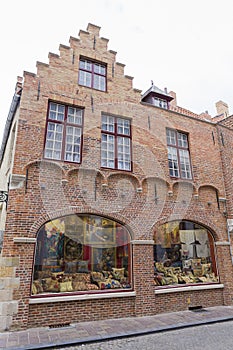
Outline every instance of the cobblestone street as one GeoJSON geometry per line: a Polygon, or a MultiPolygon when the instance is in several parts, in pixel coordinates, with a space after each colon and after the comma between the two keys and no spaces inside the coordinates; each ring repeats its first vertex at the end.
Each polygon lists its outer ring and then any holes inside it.
{"type": "Polygon", "coordinates": [[[53,349],[66,350],[106,350],[113,349],[142,350],[151,350],[155,349],[166,350],[200,350],[200,348],[206,350],[228,350],[232,349],[233,339],[233,321],[230,322],[218,323],[210,325],[206,325],[178,330],[153,334],[142,336],[119,339],[76,346],[57,348],[53,349]]]}

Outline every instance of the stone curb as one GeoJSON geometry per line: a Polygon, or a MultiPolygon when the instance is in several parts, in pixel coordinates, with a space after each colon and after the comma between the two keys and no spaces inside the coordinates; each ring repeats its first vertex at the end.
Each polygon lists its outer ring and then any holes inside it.
{"type": "Polygon", "coordinates": [[[104,341],[117,339],[136,336],[139,336],[164,332],[177,330],[186,328],[193,327],[222,322],[233,321],[233,316],[227,316],[223,317],[201,320],[195,322],[183,323],[171,325],[166,325],[149,329],[142,330],[128,331],[127,330],[121,333],[112,333],[108,335],[102,335],[104,336],[99,335],[81,338],[78,338],[74,340],[61,342],[57,343],[56,342],[50,343],[24,345],[15,347],[6,347],[7,350],[35,350],[50,349],[55,347],[59,348],[65,346],[73,346],[82,344],[93,343],[100,341],[104,341]]]}

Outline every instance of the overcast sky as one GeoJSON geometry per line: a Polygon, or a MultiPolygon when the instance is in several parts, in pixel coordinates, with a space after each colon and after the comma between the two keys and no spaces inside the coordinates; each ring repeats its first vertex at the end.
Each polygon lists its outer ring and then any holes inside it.
{"type": "Polygon", "coordinates": [[[0,33],[1,37],[0,72],[1,81],[0,120],[0,142],[13,95],[17,76],[22,76],[24,70],[36,73],[36,61],[48,63],[48,52],[59,53],[59,44],[69,45],[69,36],[78,37],[79,29],[86,30],[88,23],[92,23],[101,27],[100,36],[104,37],[109,39],[108,48],[117,52],[117,62],[125,63],[125,74],[129,75],[134,77],[133,86],[144,91],[150,87],[152,79],[156,86],[162,89],[166,88],[176,92],[178,105],[197,113],[208,111],[212,116],[216,115],[215,103],[221,99],[228,104],[230,112],[233,115],[233,0],[225,0],[126,0],[42,0],[38,1],[28,0],[7,0],[1,6],[0,33]]]}

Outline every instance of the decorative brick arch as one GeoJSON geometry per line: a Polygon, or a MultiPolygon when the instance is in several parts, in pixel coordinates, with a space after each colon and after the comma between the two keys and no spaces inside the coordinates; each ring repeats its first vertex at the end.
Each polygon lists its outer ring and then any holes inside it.
{"type": "Polygon", "coordinates": [[[48,160],[44,160],[38,159],[40,160],[37,160],[27,163],[25,167],[24,166],[24,170],[28,170],[32,167],[38,165],[38,166],[42,165],[43,167],[43,165],[54,166],[56,169],[56,167],[61,171],[63,176],[65,176],[65,172],[66,173],[64,169],[61,165],[60,163],[48,160]]]}
{"type": "Polygon", "coordinates": [[[200,217],[199,215],[195,216],[196,215],[190,216],[185,216],[185,217],[181,219],[180,216],[175,217],[175,214],[172,221],[166,220],[166,218],[162,218],[162,219],[156,222],[151,231],[153,236],[155,231],[159,226],[160,226],[169,222],[176,221],[187,221],[192,222],[201,226],[209,231],[213,237],[214,241],[220,240],[219,239],[219,237],[217,233],[218,229],[217,229],[216,225],[206,218],[203,218],[203,220],[206,223],[200,222],[200,217]]]}
{"type": "Polygon", "coordinates": [[[133,231],[134,233],[133,227],[130,223],[130,220],[125,220],[125,217],[118,213],[114,215],[107,215],[102,211],[97,211],[89,209],[88,210],[83,208],[81,210],[77,210],[77,208],[67,208],[67,210],[60,210],[54,211],[52,217],[50,216],[52,215],[46,215],[46,214],[39,217],[38,219],[31,227],[29,234],[30,237],[36,237],[39,230],[44,224],[50,221],[66,216],[73,215],[71,214],[81,215],[88,214],[101,216],[101,217],[110,219],[110,220],[118,222],[123,225],[125,225],[125,226],[131,237],[131,239],[134,239],[133,235],[134,237],[133,231]]]}
{"type": "Polygon", "coordinates": [[[218,196],[220,197],[224,197],[224,195],[222,195],[220,191],[217,187],[210,183],[204,183],[206,184],[201,184],[197,189],[197,193],[200,194],[200,192],[202,189],[209,188],[217,192],[218,196]]]}

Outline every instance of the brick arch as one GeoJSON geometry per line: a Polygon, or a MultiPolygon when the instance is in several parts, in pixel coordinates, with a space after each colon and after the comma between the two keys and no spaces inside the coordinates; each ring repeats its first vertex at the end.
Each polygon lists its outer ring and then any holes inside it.
{"type": "Polygon", "coordinates": [[[208,207],[208,205],[211,205],[211,209],[212,208],[216,210],[219,208],[219,197],[220,197],[218,188],[212,185],[205,184],[207,185],[201,185],[198,189],[198,200],[206,207],[208,207]]]}
{"type": "Polygon", "coordinates": [[[61,165],[60,163],[52,161],[47,160],[43,160],[39,159],[40,160],[37,160],[27,163],[25,167],[24,168],[25,171],[30,169],[31,167],[35,166],[39,165],[38,166],[43,165],[54,166],[52,167],[57,168],[61,171],[64,177],[66,173],[64,169],[61,165]]]}
{"type": "MultiPolygon", "coordinates": [[[[187,221],[196,224],[200,226],[200,228],[203,228],[207,230],[207,234],[209,245],[209,251],[210,255],[212,258],[212,268],[216,276],[217,274],[218,276],[217,259],[217,253],[215,247],[215,242],[217,239],[217,231],[213,229],[213,224],[211,228],[208,224],[208,222],[203,224],[199,220],[195,220],[195,218],[186,217],[181,220],[177,219],[179,218],[174,218],[174,220],[168,221],[164,220],[164,219],[159,222],[161,223],[157,223],[155,227],[154,226],[154,231],[153,238],[157,237],[155,243],[162,243],[165,236],[161,235],[155,236],[156,232],[158,229],[162,224],[171,223],[177,221],[187,221]]],[[[176,226],[172,228],[173,235],[169,233],[170,238],[172,241],[172,235],[176,241],[176,236],[177,238],[175,227],[177,227],[177,224],[176,226]]],[[[178,242],[180,242],[180,235],[179,238],[178,242]]]]}
{"type": "Polygon", "coordinates": [[[105,175],[100,170],[93,168],[86,168],[81,167],[77,168],[73,168],[67,171],[67,177],[68,177],[75,173],[86,173],[84,172],[89,173],[94,173],[98,174],[102,176],[102,178],[105,178],[105,175]]]}
{"type": "Polygon", "coordinates": [[[160,181],[162,183],[166,184],[167,188],[170,188],[170,186],[169,182],[165,179],[161,177],[155,176],[147,176],[143,178],[141,182],[142,182],[142,185],[148,181],[160,181]]]}
{"type": "Polygon", "coordinates": [[[107,215],[104,212],[91,209],[86,209],[82,208],[81,210],[77,210],[77,208],[68,208],[65,210],[61,209],[61,210],[54,211],[51,215],[46,214],[41,216],[31,227],[29,234],[30,237],[37,237],[37,234],[41,227],[48,222],[62,217],[67,216],[74,214],[81,215],[85,214],[103,216],[101,217],[107,218],[120,224],[125,226],[130,235],[131,239],[134,239],[134,232],[133,227],[130,223],[130,220],[126,220],[124,216],[118,213],[114,215],[107,215]]]}
{"type": "Polygon", "coordinates": [[[197,189],[197,193],[200,194],[200,191],[204,189],[208,189],[208,188],[213,190],[216,191],[217,191],[217,192],[220,197],[224,197],[225,196],[221,196],[221,192],[220,191],[217,187],[212,184],[205,183],[205,184],[200,185],[197,189]]]}
{"type": "Polygon", "coordinates": [[[197,193],[198,189],[197,188],[192,182],[183,180],[179,180],[181,181],[176,181],[172,184],[171,185],[171,189],[174,194],[179,186],[180,187],[192,188],[192,193],[197,193]]]}
{"type": "Polygon", "coordinates": [[[71,184],[73,180],[75,183],[79,182],[79,184],[80,188],[87,187],[89,187],[91,183],[92,185],[98,182],[98,184],[102,184],[107,182],[105,175],[99,170],[92,168],[73,168],[67,172],[67,181],[71,184]]]}
{"type": "Polygon", "coordinates": [[[141,183],[137,176],[133,175],[132,173],[120,172],[114,172],[108,175],[106,180],[108,181],[108,182],[112,180],[112,178],[120,177],[123,178],[129,178],[132,183],[135,183],[136,187],[141,187],[141,183]]]}
{"type": "Polygon", "coordinates": [[[180,216],[176,216],[178,217],[173,216],[173,220],[169,221],[166,220],[166,218],[162,218],[162,219],[156,222],[152,229],[153,236],[155,231],[159,226],[160,226],[166,223],[176,221],[189,221],[199,225],[206,229],[210,232],[212,236],[214,241],[216,241],[219,239],[219,235],[217,234],[218,230],[218,229],[214,223],[209,220],[208,219],[207,217],[203,218],[203,222],[205,219],[205,223],[200,221],[200,215],[195,215],[195,214],[192,216],[185,216],[184,218],[180,218],[180,216]]]}

